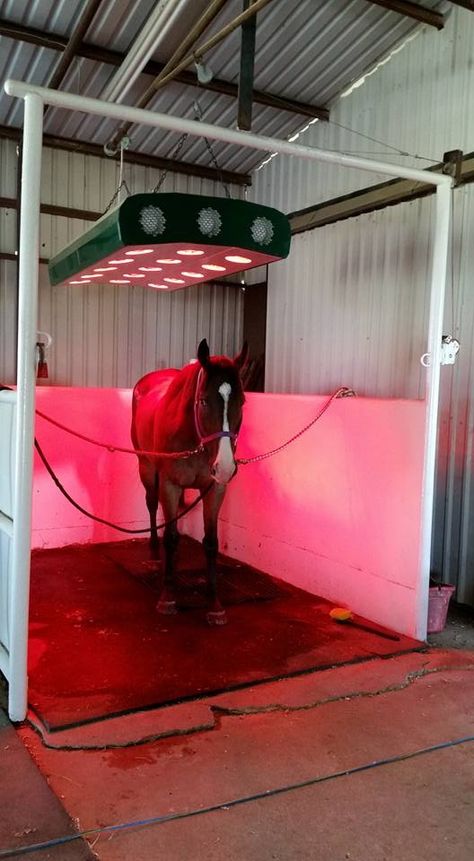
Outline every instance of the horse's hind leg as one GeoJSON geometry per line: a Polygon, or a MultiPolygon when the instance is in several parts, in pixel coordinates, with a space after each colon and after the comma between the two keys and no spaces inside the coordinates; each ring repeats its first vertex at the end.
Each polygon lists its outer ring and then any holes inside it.
{"type": "Polygon", "coordinates": [[[177,514],[181,491],[180,487],[166,480],[161,482],[160,489],[160,498],[164,519],[167,524],[164,529],[163,541],[164,573],[163,586],[157,606],[157,610],[162,614],[168,615],[176,613],[175,586],[175,562],[179,539],[179,535],[176,523],[172,522],[177,514]]]}
{"type": "Polygon", "coordinates": [[[209,600],[209,608],[207,614],[207,620],[210,625],[224,625],[227,621],[226,613],[219,600],[217,588],[217,562],[218,546],[217,517],[225,495],[225,485],[216,484],[203,499],[204,527],[204,537],[203,544],[206,556],[209,600]]]}

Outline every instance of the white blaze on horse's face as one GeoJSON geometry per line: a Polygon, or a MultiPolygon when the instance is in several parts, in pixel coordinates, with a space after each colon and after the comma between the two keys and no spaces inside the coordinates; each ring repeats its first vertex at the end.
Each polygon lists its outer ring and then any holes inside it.
{"type": "MultiPolygon", "coordinates": [[[[222,437],[219,441],[218,454],[213,469],[213,476],[217,483],[222,484],[228,483],[234,474],[236,468],[231,441],[230,437],[222,437]]],[[[223,413],[223,421],[222,430],[229,433],[228,408],[229,400],[232,390],[231,386],[227,381],[221,384],[218,390],[224,402],[223,413]]]]}

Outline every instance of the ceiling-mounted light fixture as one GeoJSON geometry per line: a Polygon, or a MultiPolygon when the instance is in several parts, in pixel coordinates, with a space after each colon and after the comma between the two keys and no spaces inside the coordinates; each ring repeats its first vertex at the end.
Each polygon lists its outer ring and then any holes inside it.
{"type": "Polygon", "coordinates": [[[195,65],[197,76],[199,83],[204,84],[208,84],[213,78],[213,72],[211,68],[202,61],[198,60],[195,60],[195,65]]]}
{"type": "Polygon", "coordinates": [[[48,264],[51,285],[108,284],[146,286],[153,288],[174,290],[287,258],[289,252],[291,236],[287,217],[275,209],[240,200],[176,193],[144,193],[130,196],[114,209],[103,216],[84,234],[58,253],[48,264]]]}

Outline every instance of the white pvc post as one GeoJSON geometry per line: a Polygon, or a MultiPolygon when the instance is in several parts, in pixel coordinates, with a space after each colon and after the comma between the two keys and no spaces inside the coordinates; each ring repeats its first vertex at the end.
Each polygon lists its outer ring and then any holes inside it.
{"type": "Polygon", "coordinates": [[[17,388],[17,428],[15,444],[15,473],[13,515],[12,580],[10,602],[10,663],[9,716],[14,722],[25,719],[27,707],[27,660],[32,498],[34,442],[35,379],[36,371],[35,351],[37,324],[39,263],[39,234],[40,188],[43,120],[43,100],[36,94],[26,94],[24,101],[24,137],[21,194],[22,200],[20,226],[18,319],[17,388]]]}
{"type": "Polygon", "coordinates": [[[430,312],[428,339],[428,348],[429,362],[427,366],[425,436],[422,496],[420,555],[420,581],[418,585],[417,638],[425,641],[427,633],[427,623],[431,556],[434,492],[438,426],[438,414],[444,307],[447,263],[448,254],[451,198],[451,184],[437,185],[436,194],[436,214],[431,283],[430,312]]]}

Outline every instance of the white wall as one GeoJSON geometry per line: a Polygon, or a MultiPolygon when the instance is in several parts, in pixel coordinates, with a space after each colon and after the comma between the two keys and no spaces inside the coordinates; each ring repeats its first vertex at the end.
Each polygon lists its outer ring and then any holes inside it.
{"type": "MultiPolygon", "coordinates": [[[[344,221],[295,237],[289,261],[269,267],[267,356],[266,381],[271,391],[325,392],[341,384],[354,386],[361,395],[389,397],[424,397],[424,378],[418,362],[426,347],[428,285],[432,228],[432,199],[424,199],[344,221]]],[[[331,123],[316,122],[298,137],[300,143],[364,155],[421,168],[442,160],[444,151],[452,149],[474,152],[474,113],[471,106],[474,87],[474,13],[454,6],[443,31],[426,28],[365,79],[363,83],[331,106],[331,123]],[[399,156],[393,148],[411,153],[410,157],[399,156]],[[361,132],[365,138],[352,133],[341,126],[361,132]]],[[[474,476],[472,450],[474,423],[474,297],[472,287],[474,276],[474,185],[454,189],[452,239],[449,263],[444,331],[462,341],[457,366],[442,368],[441,409],[435,528],[432,565],[434,574],[458,585],[457,600],[474,604],[474,544],[472,528],[474,501],[474,476]]],[[[380,176],[278,156],[255,174],[254,199],[289,212],[386,180],[380,176]]]]}
{"type": "MultiPolygon", "coordinates": [[[[227,493],[219,528],[222,550],[277,577],[340,604],[380,624],[409,635],[423,637],[425,632],[416,628],[420,594],[418,573],[424,408],[422,402],[349,398],[335,400],[312,429],[280,454],[259,463],[241,466],[227,493]]],[[[111,453],[65,434],[38,417],[35,433],[54,470],[72,496],[95,515],[134,529],[149,525],[135,455],[111,453]]],[[[131,391],[111,389],[74,389],[57,387],[39,390],[37,405],[44,413],[102,442],[129,447],[131,391]]],[[[248,394],[237,454],[242,457],[260,454],[279,445],[314,418],[326,399],[316,396],[248,394]]],[[[131,538],[86,518],[61,496],[36,455],[33,502],[33,547],[45,547],[131,538]]],[[[181,522],[179,530],[203,538],[201,506],[181,522]]]]}

